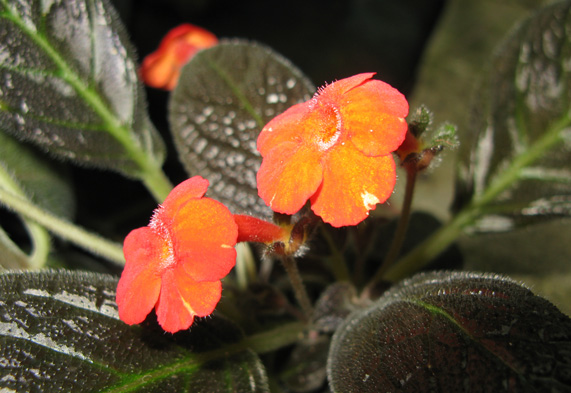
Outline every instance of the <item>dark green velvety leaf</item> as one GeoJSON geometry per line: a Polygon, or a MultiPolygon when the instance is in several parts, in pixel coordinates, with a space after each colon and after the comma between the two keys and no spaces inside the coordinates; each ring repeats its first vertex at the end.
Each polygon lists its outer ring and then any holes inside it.
{"type": "Polygon", "coordinates": [[[137,77],[135,57],[120,21],[107,0],[68,0],[46,1],[24,0],[20,1],[0,0],[0,122],[4,130],[24,140],[33,142],[51,154],[83,163],[116,170],[124,174],[135,176],[159,165],[163,162],[164,148],[162,141],[148,119],[144,94],[137,77]]]}
{"type": "Polygon", "coordinates": [[[571,392],[571,319],[563,314],[552,304],[511,280],[501,276],[472,273],[437,272],[417,275],[390,290],[368,309],[351,315],[334,335],[328,361],[328,375],[333,392],[451,392],[470,391],[493,392],[571,392]]]}
{"type": "Polygon", "coordinates": [[[569,36],[571,27],[571,2],[565,1],[542,9],[518,28],[498,49],[491,65],[490,72],[480,89],[470,133],[462,136],[457,202],[458,208],[470,203],[481,209],[483,219],[476,222],[475,229],[485,231],[491,230],[498,231],[507,230],[543,219],[571,216],[571,135],[569,129],[571,122],[571,41],[569,36]]]}
{"type": "Polygon", "coordinates": [[[113,392],[135,391],[143,392],[268,392],[265,372],[257,355],[246,347],[239,345],[242,335],[241,331],[224,318],[216,317],[197,321],[189,331],[170,335],[161,331],[152,315],[142,326],[128,326],[118,319],[115,297],[116,278],[108,275],[77,272],[51,271],[38,273],[7,273],[0,276],[0,391],[90,392],[94,391],[113,392]]]}
{"type": "Polygon", "coordinates": [[[237,41],[230,41],[200,52],[183,68],[179,82],[171,97],[169,108],[169,118],[179,156],[190,176],[200,175],[211,181],[210,195],[224,203],[235,213],[248,212],[265,217],[272,212],[257,195],[256,174],[262,160],[256,148],[257,136],[267,122],[291,106],[310,98],[315,89],[302,73],[287,60],[270,49],[259,44],[237,41]]]}

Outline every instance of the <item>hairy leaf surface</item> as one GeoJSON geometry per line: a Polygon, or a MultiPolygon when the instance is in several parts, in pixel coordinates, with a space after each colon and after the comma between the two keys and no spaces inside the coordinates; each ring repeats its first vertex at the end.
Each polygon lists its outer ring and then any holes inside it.
{"type": "Polygon", "coordinates": [[[127,175],[136,176],[143,168],[159,166],[163,161],[164,145],[148,118],[143,90],[137,77],[134,53],[116,13],[106,0],[66,0],[44,1],[23,0],[19,1],[0,0],[0,121],[2,128],[20,139],[33,142],[51,154],[82,163],[116,170],[127,175]]]}
{"type": "Polygon", "coordinates": [[[438,272],[418,275],[390,290],[368,309],[352,314],[335,333],[329,355],[328,374],[333,392],[372,392],[389,391],[412,392],[457,392],[466,390],[504,392],[571,391],[571,319],[563,314],[552,304],[511,280],[500,276],[471,273],[438,272]]]}
{"type": "Polygon", "coordinates": [[[243,334],[229,321],[219,317],[199,321],[188,331],[172,335],[164,333],[156,324],[153,316],[141,326],[128,326],[119,320],[115,300],[116,277],[91,273],[50,271],[39,273],[7,273],[0,276],[0,391],[122,392],[126,391],[155,392],[268,392],[265,371],[257,355],[239,342],[243,334]]]}

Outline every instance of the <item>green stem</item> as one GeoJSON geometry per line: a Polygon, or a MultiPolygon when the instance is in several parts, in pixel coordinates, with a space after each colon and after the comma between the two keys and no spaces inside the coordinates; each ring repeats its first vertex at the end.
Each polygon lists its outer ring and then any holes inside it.
{"type": "Polygon", "coordinates": [[[255,282],[257,279],[257,275],[256,266],[253,254],[249,244],[245,242],[236,244],[237,255],[235,268],[236,274],[236,279],[238,287],[243,290],[246,290],[250,282],[255,282]]]}
{"type": "Polygon", "coordinates": [[[259,354],[268,353],[292,344],[300,340],[306,327],[304,324],[297,322],[293,322],[288,324],[282,325],[269,331],[260,333],[247,337],[240,343],[240,347],[245,349],[248,348],[259,354]]]}
{"type": "Polygon", "coordinates": [[[21,269],[26,267],[30,265],[29,261],[29,257],[17,246],[2,228],[0,225],[0,272],[4,269],[21,269]]]}
{"type": "Polygon", "coordinates": [[[406,237],[410,216],[416,181],[417,175],[417,170],[415,166],[414,168],[407,168],[407,175],[404,199],[401,212],[391,245],[381,265],[363,292],[368,293],[376,284],[382,280],[385,273],[393,264],[399,255],[403,244],[406,237]]]}
{"type": "Polygon", "coordinates": [[[30,28],[13,10],[6,1],[2,0],[6,11],[2,16],[10,20],[35,43],[54,63],[59,69],[58,76],[68,83],[77,93],[93,110],[101,118],[103,128],[123,146],[127,154],[137,165],[140,169],[138,176],[159,203],[164,200],[172,188],[172,185],[162,170],[161,166],[135,139],[131,128],[121,123],[120,119],[113,113],[96,90],[85,82],[67,63],[65,58],[53,47],[46,37],[30,28]]]}
{"type": "Polygon", "coordinates": [[[543,136],[539,139],[523,154],[516,157],[511,165],[503,172],[501,176],[497,177],[490,185],[481,196],[475,198],[474,205],[478,207],[484,206],[490,202],[509,187],[514,182],[519,178],[522,170],[526,167],[530,165],[546,153],[550,149],[562,140],[562,131],[571,125],[571,113],[568,113],[552,125],[543,136]]]}
{"type": "Polygon", "coordinates": [[[450,245],[462,232],[463,228],[473,222],[478,215],[477,212],[471,209],[465,209],[457,215],[449,222],[438,230],[398,261],[392,267],[387,270],[383,278],[388,281],[395,282],[411,275],[418,271],[450,245]]]}
{"type": "Polygon", "coordinates": [[[455,217],[401,259],[386,272],[384,279],[391,281],[398,281],[418,271],[442,252],[462,233],[464,229],[475,222],[486,210],[486,206],[519,179],[523,169],[531,164],[544,155],[547,151],[562,141],[562,131],[571,125],[571,114],[567,114],[552,124],[548,130],[523,153],[514,158],[510,166],[499,175],[480,196],[475,196],[470,204],[466,205],[455,217]]]}
{"type": "Polygon", "coordinates": [[[162,170],[162,168],[154,166],[149,166],[147,170],[145,170],[139,175],[143,183],[157,202],[162,203],[166,198],[170,192],[173,188],[172,184],[166,175],[162,170]]]}
{"type": "Polygon", "coordinates": [[[44,227],[54,234],[94,253],[119,264],[123,266],[125,262],[121,245],[110,241],[101,237],[43,210],[27,200],[4,189],[0,188],[0,202],[10,209],[31,220],[44,227]]]}
{"type": "MultiPolygon", "coordinates": [[[[22,221],[31,239],[33,249],[30,255],[26,257],[25,265],[19,267],[23,268],[39,269],[43,267],[46,263],[51,246],[50,237],[46,230],[34,222],[24,219],[22,221]]],[[[15,195],[16,195],[23,199],[28,200],[28,199],[21,187],[12,177],[4,167],[0,164],[0,187],[15,195]]]]}
{"type": "Polygon", "coordinates": [[[47,231],[41,226],[36,223],[29,220],[24,220],[28,231],[33,242],[33,247],[32,252],[29,257],[29,264],[32,269],[40,269],[46,265],[51,246],[51,239],[47,231]]]}
{"type": "Polygon", "coordinates": [[[268,331],[249,336],[234,344],[227,345],[222,348],[204,353],[197,356],[202,364],[223,357],[228,357],[234,354],[242,352],[247,350],[251,350],[258,354],[268,353],[292,344],[300,340],[303,336],[305,325],[298,322],[293,322],[268,331]]]}
{"type": "Polygon", "coordinates": [[[313,308],[307,292],[302,280],[298,269],[296,260],[292,257],[283,257],[282,261],[287,274],[290,280],[295,296],[303,311],[306,322],[310,321],[311,317],[313,313],[313,308]]]}

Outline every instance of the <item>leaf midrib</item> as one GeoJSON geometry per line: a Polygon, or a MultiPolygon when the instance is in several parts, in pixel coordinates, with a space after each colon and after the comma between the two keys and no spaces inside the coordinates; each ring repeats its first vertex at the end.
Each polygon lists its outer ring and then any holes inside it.
{"type": "Polygon", "coordinates": [[[101,392],[112,393],[118,393],[129,392],[141,387],[169,377],[181,372],[190,372],[198,370],[201,366],[216,359],[228,358],[234,355],[250,350],[258,354],[266,353],[293,343],[298,340],[300,335],[304,328],[303,324],[294,322],[287,325],[281,326],[276,329],[245,337],[241,341],[216,349],[201,353],[192,353],[185,357],[180,359],[173,363],[157,368],[150,372],[135,374],[130,374],[124,378],[121,382],[101,392]]]}
{"type": "Polygon", "coordinates": [[[94,111],[102,120],[105,130],[115,138],[124,148],[128,156],[145,172],[154,166],[149,161],[144,151],[135,144],[133,139],[130,134],[130,130],[122,125],[115,115],[109,110],[101,99],[98,93],[89,86],[85,86],[79,77],[68,65],[63,57],[53,48],[48,40],[43,34],[32,31],[15,12],[14,13],[7,0],[0,0],[5,8],[5,12],[0,13],[0,17],[10,20],[38,46],[54,63],[60,72],[59,76],[71,86],[76,92],[94,111]]]}
{"type": "Polygon", "coordinates": [[[479,196],[474,197],[473,202],[465,209],[470,210],[477,210],[484,207],[490,203],[500,194],[511,187],[514,183],[520,179],[522,170],[534,163],[562,139],[562,132],[571,125],[571,113],[566,113],[551,125],[542,136],[533,143],[529,147],[525,152],[515,157],[510,166],[491,182],[483,193],[479,196]]]}
{"type": "Polygon", "coordinates": [[[420,300],[409,300],[410,303],[420,306],[427,310],[430,313],[442,317],[447,320],[457,329],[464,335],[469,338],[470,341],[477,345],[487,353],[491,354],[492,356],[508,368],[517,375],[523,376],[522,373],[517,370],[507,363],[506,360],[494,352],[480,341],[477,337],[474,336],[451,315],[446,311],[440,307],[434,305],[420,300]]]}
{"type": "Polygon", "coordinates": [[[244,108],[256,122],[260,129],[264,127],[265,123],[260,115],[256,111],[253,104],[249,101],[244,93],[239,89],[238,85],[227,72],[212,59],[206,56],[207,63],[220,77],[224,81],[235,96],[242,104],[244,108]]]}

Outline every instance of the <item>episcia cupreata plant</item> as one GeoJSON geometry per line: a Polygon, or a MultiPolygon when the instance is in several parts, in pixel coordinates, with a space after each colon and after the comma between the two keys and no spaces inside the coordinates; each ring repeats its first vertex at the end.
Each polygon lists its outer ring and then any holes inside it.
{"type": "Polygon", "coordinates": [[[303,72],[267,46],[242,40],[222,40],[195,26],[181,25],[169,33],[157,52],[144,59],[141,70],[124,29],[108,0],[0,1],[0,201],[9,220],[21,220],[28,242],[15,241],[3,220],[0,233],[0,323],[0,387],[2,392],[43,391],[335,392],[424,391],[571,391],[571,320],[555,306],[513,279],[495,274],[462,271],[460,253],[449,248],[461,234],[513,230],[548,220],[568,220],[571,212],[570,55],[571,1],[564,1],[539,10],[509,35],[493,58],[489,73],[479,87],[471,127],[459,136],[449,123],[432,129],[430,112],[425,106],[411,111],[405,96],[369,71],[343,78],[316,89],[303,72]],[[74,223],[71,183],[50,165],[50,157],[117,172],[144,185],[159,205],[143,227],[131,228],[121,245],[74,223]],[[438,227],[430,216],[410,213],[417,178],[443,150],[455,147],[460,142],[458,178],[452,219],[438,227]],[[174,187],[162,168],[166,153],[165,144],[150,120],[140,76],[148,85],[171,90],[168,119],[173,142],[188,178],[174,187]],[[52,234],[113,263],[121,275],[53,268],[58,252],[52,234]],[[393,193],[399,169],[406,184],[400,215],[393,221],[379,208],[393,193]],[[436,270],[434,263],[440,259],[457,270],[436,270]]]}

